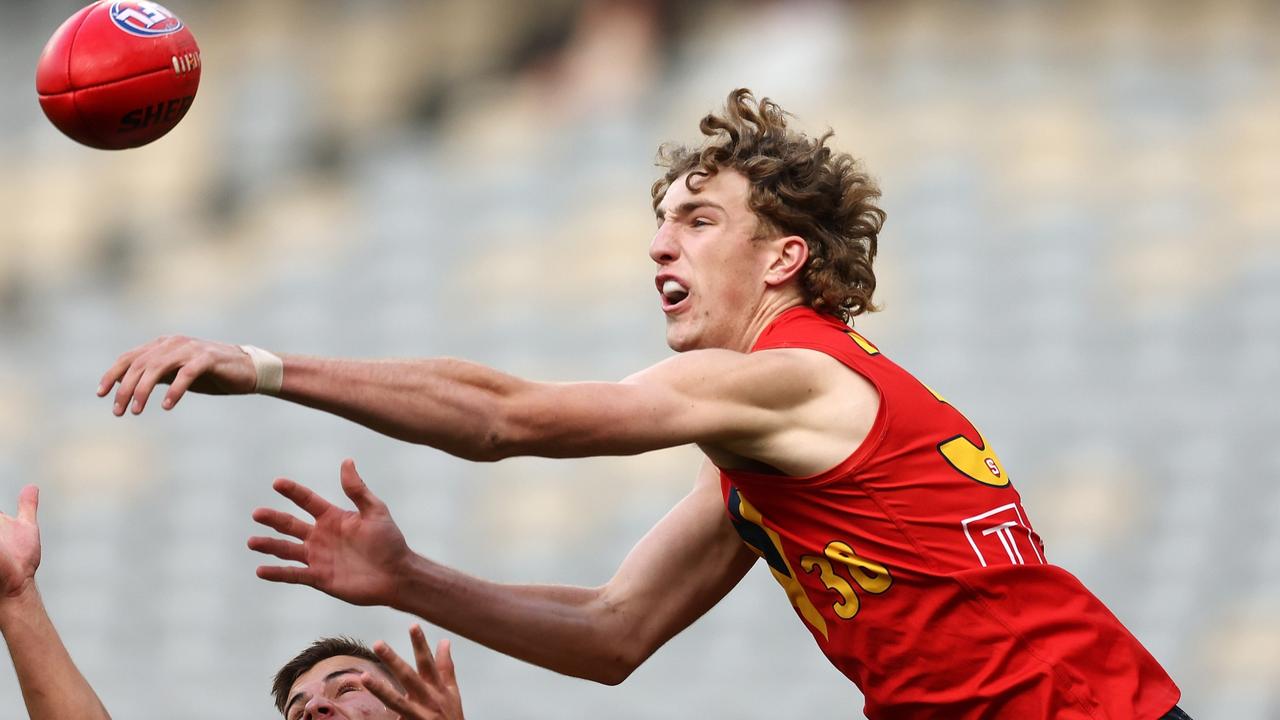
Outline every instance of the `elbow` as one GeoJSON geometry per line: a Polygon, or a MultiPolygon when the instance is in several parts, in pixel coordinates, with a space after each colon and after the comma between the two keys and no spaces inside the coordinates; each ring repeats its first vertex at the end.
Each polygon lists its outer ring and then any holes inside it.
{"type": "Polygon", "coordinates": [[[524,454],[521,449],[522,445],[515,434],[511,430],[501,419],[489,422],[479,435],[478,440],[457,454],[467,461],[490,463],[524,454]]]}
{"type": "Polygon", "coordinates": [[[473,462],[491,463],[522,454],[519,425],[511,420],[510,413],[501,402],[495,402],[474,414],[472,422],[451,429],[444,442],[432,437],[414,438],[416,442],[437,447],[461,459],[473,462]]]}
{"type": "Polygon", "coordinates": [[[476,441],[455,450],[452,454],[470,462],[491,463],[516,455],[511,449],[511,445],[507,437],[493,429],[484,429],[476,441]]]}
{"type": "Polygon", "coordinates": [[[604,685],[616,686],[622,683],[651,656],[662,643],[658,638],[648,636],[642,623],[630,619],[615,606],[604,603],[610,616],[608,620],[596,623],[598,629],[610,628],[605,632],[601,632],[597,637],[598,647],[605,651],[596,653],[590,668],[590,676],[585,678],[604,685]]]}
{"type": "Polygon", "coordinates": [[[600,673],[598,677],[589,678],[600,684],[607,686],[618,686],[630,676],[632,670],[623,670],[615,672],[600,673]]]}
{"type": "Polygon", "coordinates": [[[535,413],[522,409],[512,402],[501,402],[487,414],[484,427],[478,435],[478,440],[463,457],[468,460],[478,462],[494,462],[513,457],[532,455],[546,456],[546,429],[535,413]]]}
{"type": "Polygon", "coordinates": [[[634,658],[619,654],[610,657],[596,664],[592,669],[590,676],[585,679],[607,686],[616,686],[622,684],[639,666],[643,662],[643,658],[634,658]]]}

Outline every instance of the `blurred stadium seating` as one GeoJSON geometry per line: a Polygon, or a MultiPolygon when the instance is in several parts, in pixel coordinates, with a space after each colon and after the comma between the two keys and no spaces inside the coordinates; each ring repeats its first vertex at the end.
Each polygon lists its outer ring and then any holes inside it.
{"type": "MultiPolygon", "coordinates": [[[[385,610],[352,608],[305,589],[267,586],[253,578],[250,509],[271,502],[270,479],[283,473],[336,495],[338,461],[352,455],[421,551],[477,574],[508,581],[603,582],[632,543],[686,491],[698,458],[687,448],[630,459],[469,464],[279,402],[191,397],[175,410],[116,420],[92,389],[116,353],[158,334],[180,332],[299,352],[356,356],[458,355],[539,379],[616,379],[666,355],[647,257],[653,151],[662,140],[696,140],[696,120],[739,84],[778,100],[816,133],[828,127],[881,180],[888,217],[880,263],[882,312],[858,323],[882,348],[961,406],[998,447],[1054,560],[1083,578],[1171,670],[1194,717],[1280,718],[1280,404],[1266,394],[1280,379],[1280,13],[1270,2],[665,2],[168,0],[194,30],[205,55],[203,88],[189,118],[165,140],[141,150],[109,155],[72,145],[42,119],[31,80],[42,41],[78,3],[12,0],[0,8],[0,501],[8,510],[25,481],[45,487],[43,592],[69,646],[118,718],[269,717],[268,676],[316,635],[346,633],[404,646],[405,618],[385,610]]],[[[861,697],[813,647],[767,573],[756,571],[725,602],[616,689],[561,678],[459,641],[456,655],[471,718],[860,717],[861,697]]],[[[18,687],[1,675],[0,716],[13,717],[18,687]]]]}

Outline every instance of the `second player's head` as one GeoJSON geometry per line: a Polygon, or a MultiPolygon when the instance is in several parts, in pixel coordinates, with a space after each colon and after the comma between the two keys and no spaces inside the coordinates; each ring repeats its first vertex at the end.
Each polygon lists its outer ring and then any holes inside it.
{"type": "Polygon", "coordinates": [[[845,320],[875,308],[871,301],[876,282],[872,266],[884,213],[876,204],[880,190],[849,154],[832,151],[826,144],[832,132],[813,138],[787,126],[787,113],[767,98],[757,101],[747,89],[732,91],[723,112],[706,115],[699,124],[705,140],[697,147],[666,145],[659,151],[659,164],[667,170],[652,186],[652,201],[660,223],[649,252],[658,265],[657,283],[668,322],[668,342],[676,351],[719,346],[746,351],[760,324],[781,309],[802,303],[845,320]]]}
{"type": "Polygon", "coordinates": [[[312,720],[316,718],[376,720],[394,720],[398,717],[359,682],[361,673],[380,673],[399,688],[399,683],[373,651],[358,641],[343,637],[319,639],[283,666],[275,676],[272,688],[276,707],[287,720],[312,720]]]}

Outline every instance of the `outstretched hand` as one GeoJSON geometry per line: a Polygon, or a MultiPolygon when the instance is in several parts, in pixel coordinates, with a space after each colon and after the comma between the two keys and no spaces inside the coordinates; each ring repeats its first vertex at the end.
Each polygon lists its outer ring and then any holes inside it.
{"type": "Polygon", "coordinates": [[[37,517],[39,491],[36,485],[26,485],[19,494],[17,516],[10,516],[0,512],[0,600],[17,596],[29,588],[34,581],[34,577],[41,560],[41,545],[37,517]]]}
{"type": "Polygon", "coordinates": [[[308,522],[288,513],[268,508],[257,508],[252,515],[254,521],[302,542],[255,535],[247,541],[250,549],[287,561],[298,562],[301,566],[262,565],[257,568],[257,576],[268,581],[308,585],[337,598],[356,605],[392,605],[395,601],[402,566],[413,557],[402,533],[392,518],[386,505],[371,492],[357,473],[352,459],[346,459],[341,465],[341,487],[357,511],[348,511],[329,502],[308,488],[286,478],[276,479],[273,488],[312,517],[314,522],[308,522]]]}
{"type": "Polygon", "coordinates": [[[170,384],[162,403],[164,409],[172,409],[188,389],[194,392],[208,394],[244,394],[253,392],[257,377],[253,362],[247,353],[237,346],[180,336],[164,336],[123,353],[101,378],[97,392],[99,397],[105,396],[119,383],[113,403],[113,413],[119,417],[129,408],[135,414],[142,413],[156,384],[170,384]]]}
{"type": "Polygon", "coordinates": [[[420,626],[416,624],[409,629],[416,663],[416,670],[400,657],[384,642],[374,643],[373,650],[404,689],[397,688],[380,675],[363,673],[361,683],[388,708],[398,713],[402,720],[464,720],[461,701],[449,640],[440,640],[434,656],[420,626]]]}

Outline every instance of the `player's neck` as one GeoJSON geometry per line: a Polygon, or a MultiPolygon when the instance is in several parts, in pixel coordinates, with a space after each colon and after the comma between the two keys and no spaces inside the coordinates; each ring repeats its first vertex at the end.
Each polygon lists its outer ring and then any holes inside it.
{"type": "Polygon", "coordinates": [[[787,293],[772,293],[765,296],[755,310],[743,334],[741,346],[732,348],[741,352],[748,352],[754,347],[760,336],[768,326],[782,314],[790,309],[803,305],[805,300],[797,294],[787,293]]]}

